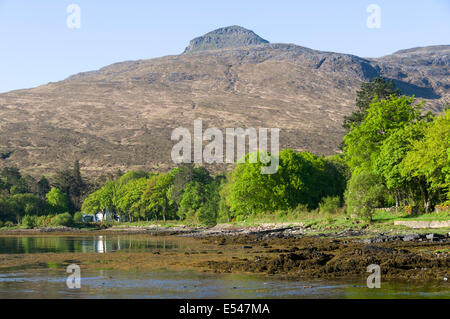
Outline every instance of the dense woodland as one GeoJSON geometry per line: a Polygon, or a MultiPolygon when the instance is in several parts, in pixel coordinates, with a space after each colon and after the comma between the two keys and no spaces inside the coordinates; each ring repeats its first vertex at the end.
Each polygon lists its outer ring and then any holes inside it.
{"type": "Polygon", "coordinates": [[[313,211],[320,207],[342,208],[351,216],[370,220],[376,207],[408,207],[413,213],[424,213],[432,211],[436,205],[448,205],[450,200],[450,111],[447,107],[441,115],[424,112],[422,103],[416,103],[415,98],[402,95],[392,82],[377,77],[371,82],[363,84],[357,95],[357,111],[345,118],[343,126],[346,130],[340,153],[327,157],[286,149],[279,153],[279,168],[276,174],[269,175],[259,174],[263,163],[249,163],[248,154],[245,162],[237,164],[231,172],[212,176],[205,167],[184,164],[167,172],[132,171],[110,177],[100,185],[89,184],[82,178],[78,162],[70,169],[58,172],[50,181],[44,176],[36,180],[29,176],[22,176],[19,170],[13,167],[4,168],[0,174],[0,225],[24,224],[29,227],[40,227],[63,225],[81,221],[81,212],[89,214],[110,212],[128,221],[151,220],[184,220],[194,224],[213,225],[219,222],[241,221],[252,215],[296,211],[313,211]]]}

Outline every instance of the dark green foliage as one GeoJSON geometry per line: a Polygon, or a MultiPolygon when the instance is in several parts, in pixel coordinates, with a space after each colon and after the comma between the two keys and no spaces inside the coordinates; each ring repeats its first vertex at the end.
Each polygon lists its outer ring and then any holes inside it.
{"type": "Polygon", "coordinates": [[[17,181],[12,187],[11,185],[10,191],[11,195],[29,193],[29,188],[27,183],[25,179],[23,178],[21,178],[17,180],[17,181]]]}
{"type": "Polygon", "coordinates": [[[3,210],[3,218],[6,220],[12,220],[17,223],[21,223],[22,217],[29,215],[39,215],[44,214],[46,210],[46,206],[44,201],[43,201],[37,196],[33,194],[17,194],[9,197],[0,208],[3,210]]]}
{"type": "Polygon", "coordinates": [[[9,158],[14,152],[15,151],[10,151],[6,152],[0,154],[0,159],[4,160],[9,158]]]}
{"type": "Polygon", "coordinates": [[[206,184],[212,182],[212,178],[207,170],[203,167],[195,167],[195,165],[191,163],[186,164],[181,164],[175,172],[174,175],[173,190],[172,188],[171,198],[176,205],[180,205],[181,200],[185,189],[188,184],[194,181],[202,184],[206,184]]]}
{"type": "Polygon", "coordinates": [[[69,212],[73,213],[81,208],[82,199],[86,189],[86,185],[81,176],[79,162],[75,161],[72,169],[67,169],[59,171],[56,175],[55,180],[55,186],[63,192],[69,199],[69,212]]]}
{"type": "Polygon", "coordinates": [[[36,188],[37,195],[42,199],[45,199],[46,194],[50,191],[51,188],[48,179],[44,176],[43,175],[37,183],[36,188]]]}
{"type": "Polygon", "coordinates": [[[17,167],[5,167],[0,174],[6,185],[9,190],[13,185],[17,184],[18,180],[22,178],[22,177],[17,167]]]}
{"type": "Polygon", "coordinates": [[[357,108],[358,109],[349,116],[345,116],[344,119],[343,126],[346,130],[350,130],[354,126],[358,126],[363,120],[367,114],[367,111],[370,105],[374,100],[375,97],[378,100],[386,99],[393,95],[398,96],[400,95],[400,91],[396,88],[394,83],[392,80],[390,81],[383,78],[375,78],[370,82],[362,84],[360,89],[357,93],[356,104],[357,108]]]}

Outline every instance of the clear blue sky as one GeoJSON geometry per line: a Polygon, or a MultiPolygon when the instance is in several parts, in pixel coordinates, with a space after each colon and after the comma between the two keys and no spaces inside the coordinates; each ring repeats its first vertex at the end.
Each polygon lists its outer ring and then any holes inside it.
{"type": "Polygon", "coordinates": [[[143,59],[181,53],[191,39],[222,26],[239,25],[250,29],[271,42],[293,43],[315,49],[355,54],[366,57],[375,57],[385,55],[400,49],[437,44],[450,44],[450,0],[372,0],[346,1],[258,0],[196,1],[146,0],[111,1],[99,0],[0,0],[0,92],[16,89],[32,87],[63,79],[72,74],[96,69],[109,64],[126,60],[143,59]],[[366,24],[367,16],[366,8],[371,2],[381,7],[381,29],[369,29],[366,24]],[[68,4],[77,3],[81,9],[81,29],[69,29],[66,24],[68,4]]]}

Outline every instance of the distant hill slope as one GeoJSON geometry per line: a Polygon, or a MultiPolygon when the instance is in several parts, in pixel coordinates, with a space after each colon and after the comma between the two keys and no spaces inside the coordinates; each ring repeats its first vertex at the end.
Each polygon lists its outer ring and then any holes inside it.
{"type": "Polygon", "coordinates": [[[229,27],[240,32],[219,31],[192,41],[184,54],[153,59],[117,63],[95,71],[74,75],[65,80],[33,88],[0,94],[0,153],[14,152],[5,159],[0,159],[0,166],[16,165],[34,175],[52,171],[78,158],[84,170],[93,174],[119,169],[165,169],[173,165],[170,159],[170,152],[174,143],[170,140],[172,130],[180,125],[192,129],[194,119],[202,119],[205,127],[279,127],[281,146],[323,154],[331,154],[336,151],[344,133],[341,127],[343,117],[353,111],[356,92],[361,83],[379,75],[394,79],[403,92],[427,100],[427,107],[437,113],[449,99],[449,58],[450,46],[438,46],[403,50],[388,56],[374,59],[361,58],[353,55],[318,51],[290,44],[271,44],[243,28],[229,27]],[[216,39],[211,47],[206,39],[216,39]]]}

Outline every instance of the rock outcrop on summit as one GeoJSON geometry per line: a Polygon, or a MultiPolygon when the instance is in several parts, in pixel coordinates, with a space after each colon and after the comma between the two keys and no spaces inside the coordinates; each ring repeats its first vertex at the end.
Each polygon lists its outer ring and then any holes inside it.
{"type": "Polygon", "coordinates": [[[195,39],[191,40],[189,46],[185,49],[184,53],[191,53],[200,51],[242,47],[270,43],[256,34],[252,31],[239,26],[230,26],[228,27],[220,28],[195,39]]]}

